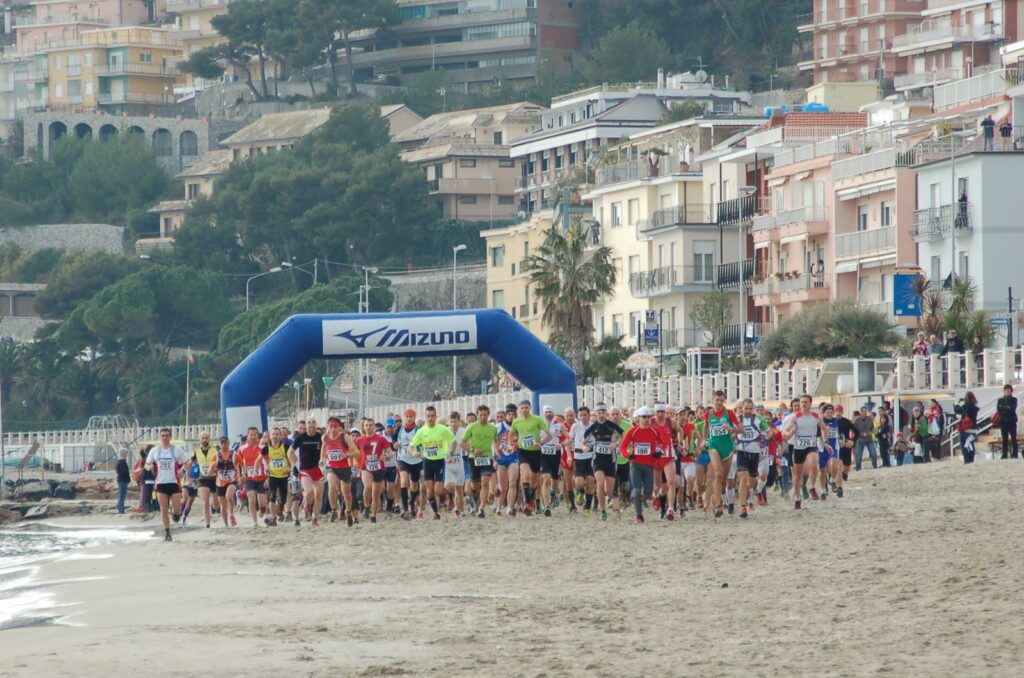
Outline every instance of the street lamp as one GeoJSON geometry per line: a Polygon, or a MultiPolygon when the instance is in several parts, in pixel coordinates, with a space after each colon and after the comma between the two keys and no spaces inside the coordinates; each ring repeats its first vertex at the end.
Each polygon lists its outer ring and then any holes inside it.
{"type": "Polygon", "coordinates": [[[744,186],[739,188],[739,303],[739,330],[740,334],[739,341],[741,359],[745,357],[745,338],[746,298],[744,284],[744,274],[746,247],[746,233],[744,221],[743,206],[745,197],[756,193],[757,188],[752,186],[744,186]]]}
{"type": "MultiPolygon", "coordinates": [[[[280,267],[283,269],[291,270],[295,270],[303,272],[309,275],[313,278],[313,284],[316,285],[317,281],[316,269],[312,272],[300,266],[297,266],[289,262],[281,262],[280,267]]],[[[316,265],[316,260],[314,260],[314,265],[316,265]]]]}
{"type": "MultiPolygon", "coordinates": [[[[464,243],[453,247],[453,310],[457,310],[457,255],[468,248],[464,243]]],[[[457,357],[453,354],[452,361],[452,392],[457,391],[457,357]]]]}
{"type": "MultiPolygon", "coordinates": [[[[359,408],[361,414],[365,412],[365,408],[368,406],[369,392],[368,384],[366,384],[366,376],[368,371],[366,359],[361,358],[358,362],[359,366],[359,408]]],[[[364,283],[359,290],[360,297],[359,302],[359,312],[364,313],[369,313],[369,294],[370,290],[369,279],[369,274],[375,274],[379,271],[377,267],[369,267],[363,266],[362,270],[364,274],[364,283]]]]}
{"type": "Polygon", "coordinates": [[[254,280],[261,277],[283,271],[282,267],[278,266],[270,269],[268,271],[252,276],[247,279],[245,288],[246,292],[245,299],[246,297],[246,310],[250,310],[250,283],[254,280]]]}

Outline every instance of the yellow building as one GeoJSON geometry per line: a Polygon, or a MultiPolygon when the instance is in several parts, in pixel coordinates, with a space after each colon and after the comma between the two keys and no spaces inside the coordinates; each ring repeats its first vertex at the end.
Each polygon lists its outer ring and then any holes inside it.
{"type": "Polygon", "coordinates": [[[329,120],[332,109],[328,108],[306,110],[267,114],[238,131],[223,142],[228,148],[231,154],[231,161],[242,160],[275,151],[290,148],[299,140],[323,126],[329,120]]]}
{"type": "Polygon", "coordinates": [[[50,47],[47,56],[49,103],[50,109],[101,109],[113,113],[136,113],[148,106],[174,104],[173,88],[178,74],[172,63],[181,56],[182,46],[174,31],[145,27],[126,27],[103,29],[83,32],[78,39],[50,47]]]}
{"type": "MultiPolygon", "coordinates": [[[[217,33],[211,22],[215,16],[226,13],[229,0],[167,0],[167,11],[178,15],[180,30],[178,34],[183,46],[182,59],[187,59],[192,53],[224,42],[224,38],[217,33]]],[[[185,93],[203,89],[213,83],[185,73],[182,77],[182,84],[185,93]]]]}
{"type": "Polygon", "coordinates": [[[487,262],[486,276],[488,306],[505,310],[542,341],[548,342],[550,333],[541,320],[543,311],[531,289],[529,273],[523,273],[523,262],[544,240],[552,225],[554,216],[552,209],[533,213],[530,220],[505,227],[481,231],[481,236],[486,240],[487,262]]]}
{"type": "Polygon", "coordinates": [[[187,169],[177,175],[184,185],[184,199],[162,201],[147,211],[158,215],[160,223],[159,237],[140,239],[137,244],[141,246],[158,246],[165,243],[169,245],[173,240],[173,234],[182,225],[189,206],[193,201],[202,196],[208,197],[212,196],[215,179],[225,172],[231,163],[231,153],[227,150],[215,150],[207,153],[187,169]]]}

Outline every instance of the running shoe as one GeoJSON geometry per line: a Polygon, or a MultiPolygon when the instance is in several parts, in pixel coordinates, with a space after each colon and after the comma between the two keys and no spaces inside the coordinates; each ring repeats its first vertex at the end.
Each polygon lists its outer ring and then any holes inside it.
{"type": "Polygon", "coordinates": [[[330,522],[333,523],[337,521],[338,519],[338,510],[336,509],[332,509],[330,516],[330,522]]]}
{"type": "Polygon", "coordinates": [[[729,516],[730,515],[734,515],[734,504],[729,504],[727,508],[729,516]]]}
{"type": "Polygon", "coordinates": [[[311,526],[314,527],[314,528],[319,526],[319,523],[317,518],[314,518],[311,523],[311,526]]]}
{"type": "Polygon", "coordinates": [[[843,498],[844,494],[844,490],[841,486],[837,488],[836,493],[837,497],[839,498],[843,498]]]}
{"type": "Polygon", "coordinates": [[[820,499],[821,498],[819,494],[816,489],[817,488],[811,487],[810,490],[810,495],[811,499],[816,501],[820,499]]]}
{"type": "Polygon", "coordinates": [[[653,499],[652,504],[652,508],[656,511],[660,510],[660,498],[656,496],[653,499]]]}
{"type": "Polygon", "coordinates": [[[607,521],[607,512],[605,511],[601,511],[601,521],[607,521]]]}
{"type": "Polygon", "coordinates": [[[575,491],[575,500],[578,506],[579,505],[583,504],[585,500],[584,493],[585,492],[581,489],[575,491]]]}
{"type": "Polygon", "coordinates": [[[483,508],[481,508],[476,514],[478,518],[485,518],[486,514],[483,508]]]}
{"type": "Polygon", "coordinates": [[[168,542],[172,541],[172,537],[170,531],[166,531],[165,534],[164,541],[168,542]]]}
{"type": "Polygon", "coordinates": [[[229,519],[230,526],[233,527],[237,526],[237,522],[234,515],[231,515],[229,519]]]}
{"type": "Polygon", "coordinates": [[[370,520],[371,524],[375,524],[377,523],[377,519],[375,515],[373,516],[371,516],[370,520]]]}
{"type": "Polygon", "coordinates": [[[180,514],[176,514],[172,513],[172,519],[174,523],[178,523],[181,519],[181,518],[180,514]]]}
{"type": "Polygon", "coordinates": [[[670,521],[674,521],[675,519],[675,514],[674,510],[670,508],[667,512],[666,515],[666,519],[670,521]]]}
{"type": "Polygon", "coordinates": [[[505,512],[505,516],[510,518],[514,517],[514,513],[512,508],[507,508],[505,512]]]}
{"type": "Polygon", "coordinates": [[[354,522],[353,516],[352,516],[350,511],[346,515],[346,519],[347,525],[348,527],[352,527],[354,522]]]}
{"type": "Polygon", "coordinates": [[[714,516],[715,518],[719,518],[723,516],[723,511],[721,507],[716,507],[714,511],[714,516]]]}
{"type": "Polygon", "coordinates": [[[748,512],[747,505],[746,507],[745,505],[741,507],[740,519],[744,519],[748,518],[748,512]]]}
{"type": "Polygon", "coordinates": [[[522,510],[523,514],[528,517],[532,516],[532,511],[530,507],[528,506],[524,506],[522,510]]]}
{"type": "Polygon", "coordinates": [[[823,501],[827,500],[828,494],[828,492],[827,491],[823,491],[821,494],[821,501],[823,501]]]}
{"type": "Polygon", "coordinates": [[[641,516],[637,516],[635,520],[635,524],[639,525],[643,525],[645,522],[644,518],[641,516]]]}
{"type": "Polygon", "coordinates": [[[297,527],[301,526],[301,521],[298,519],[296,519],[294,523],[295,526],[297,527]]]}
{"type": "Polygon", "coordinates": [[[364,508],[363,511],[363,518],[365,519],[369,519],[370,517],[370,509],[368,508],[364,508]]]}
{"type": "Polygon", "coordinates": [[[570,507],[569,513],[571,514],[575,514],[578,513],[578,509],[575,507],[570,507]]]}
{"type": "Polygon", "coordinates": [[[412,519],[412,517],[408,511],[404,511],[400,514],[401,519],[408,521],[412,519]]]}
{"type": "Polygon", "coordinates": [[[552,515],[550,508],[544,510],[544,516],[547,517],[551,517],[552,515]]]}
{"type": "Polygon", "coordinates": [[[802,492],[803,499],[809,499],[810,497],[808,489],[805,487],[803,487],[802,492]]]}
{"type": "Polygon", "coordinates": [[[801,500],[797,499],[794,503],[794,509],[796,510],[800,510],[801,508],[801,504],[802,504],[801,500]]]}
{"type": "Polygon", "coordinates": [[[425,520],[425,515],[424,513],[421,509],[417,514],[417,519],[420,520],[425,520]]]}

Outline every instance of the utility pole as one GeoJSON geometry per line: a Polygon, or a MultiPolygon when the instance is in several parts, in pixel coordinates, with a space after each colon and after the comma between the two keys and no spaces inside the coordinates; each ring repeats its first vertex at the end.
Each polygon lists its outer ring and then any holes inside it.
{"type": "MultiPolygon", "coordinates": [[[[1012,285],[1008,289],[1008,312],[1007,335],[1007,347],[1013,347],[1015,343],[1013,340],[1013,307],[1014,297],[1013,299],[1012,285]]],[[[1004,373],[1007,372],[1004,368],[1004,373]]]]}

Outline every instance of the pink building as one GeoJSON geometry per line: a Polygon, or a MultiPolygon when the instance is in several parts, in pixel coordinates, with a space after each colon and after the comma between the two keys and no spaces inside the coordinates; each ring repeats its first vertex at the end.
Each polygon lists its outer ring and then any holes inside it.
{"type": "Polygon", "coordinates": [[[152,17],[146,0],[39,0],[31,3],[29,9],[15,15],[14,25],[18,52],[25,54],[44,51],[51,46],[58,46],[79,39],[81,32],[111,26],[151,24],[165,13],[166,0],[157,0],[154,4],[152,17]]]}
{"type": "Polygon", "coordinates": [[[814,83],[889,79],[906,72],[906,60],[893,50],[894,38],[903,34],[921,21],[921,14],[926,6],[925,0],[813,0],[813,13],[804,24],[797,27],[800,33],[812,33],[812,49],[799,64],[801,70],[814,72],[814,83]]]}

